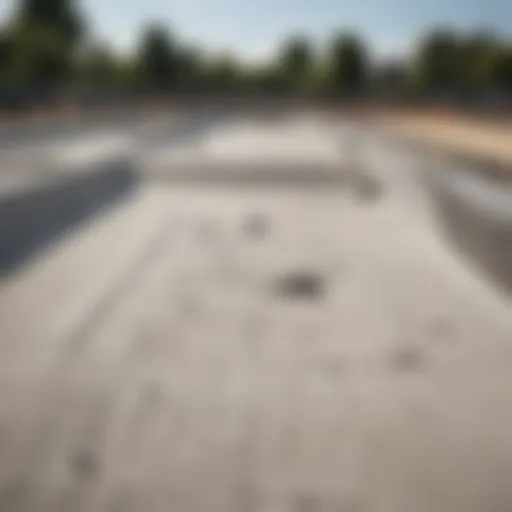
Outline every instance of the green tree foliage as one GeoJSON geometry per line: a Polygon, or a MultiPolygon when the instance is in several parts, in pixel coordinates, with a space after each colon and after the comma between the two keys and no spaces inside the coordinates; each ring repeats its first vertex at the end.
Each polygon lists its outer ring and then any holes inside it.
{"type": "Polygon", "coordinates": [[[288,92],[290,85],[287,80],[285,74],[280,67],[275,63],[264,66],[260,66],[252,70],[247,73],[247,80],[246,87],[250,92],[258,94],[282,95],[288,92]]]}
{"type": "Polygon", "coordinates": [[[176,45],[166,27],[158,24],[151,24],[143,32],[140,43],[138,55],[138,63],[143,82],[152,89],[157,90],[168,90],[176,85],[177,79],[179,72],[178,67],[179,61],[176,49],[176,45]]]}
{"type": "Polygon", "coordinates": [[[340,34],[335,37],[331,44],[329,70],[329,88],[332,92],[352,95],[362,92],[367,83],[369,69],[368,68],[367,53],[364,43],[356,36],[351,34],[340,34]]]}
{"type": "Polygon", "coordinates": [[[119,72],[118,68],[119,62],[115,55],[104,46],[96,45],[85,51],[78,63],[76,73],[80,82],[88,85],[105,86],[113,83],[117,81],[119,72]]]}
{"type": "Polygon", "coordinates": [[[11,43],[11,49],[7,66],[12,80],[17,83],[35,86],[40,85],[54,85],[59,83],[70,76],[71,68],[71,57],[69,49],[58,34],[48,28],[40,26],[26,27],[18,29],[11,43]]]}
{"type": "Polygon", "coordinates": [[[85,27],[84,22],[79,13],[76,0],[20,0],[20,5],[15,17],[15,24],[28,29],[32,27],[39,28],[43,28],[54,33],[56,37],[60,38],[62,44],[69,45],[78,43],[81,38],[84,34],[85,27]]]}
{"type": "Polygon", "coordinates": [[[398,59],[394,59],[374,68],[371,79],[373,91],[374,92],[379,95],[390,97],[396,97],[405,95],[410,92],[410,86],[409,73],[405,62],[398,59]]]}
{"type": "Polygon", "coordinates": [[[204,72],[205,84],[211,92],[226,93],[230,92],[232,93],[240,89],[242,80],[242,74],[238,64],[233,57],[227,54],[223,54],[214,57],[207,63],[204,72]]]}
{"type": "Polygon", "coordinates": [[[418,53],[414,62],[416,69],[418,86],[424,90],[438,93],[443,92],[452,92],[457,89],[460,83],[461,68],[459,58],[461,54],[460,49],[460,45],[455,34],[447,29],[437,29],[428,34],[421,43],[418,53]]]}
{"type": "Polygon", "coordinates": [[[12,58],[12,40],[9,36],[5,30],[0,33],[0,77],[4,77],[7,75],[9,66],[12,58]]]}
{"type": "Polygon", "coordinates": [[[505,91],[512,92],[512,46],[504,47],[497,48],[491,58],[490,71],[490,78],[489,82],[496,88],[505,91]]]}
{"type": "Polygon", "coordinates": [[[449,28],[435,28],[422,39],[412,57],[378,66],[371,62],[365,44],[357,35],[339,32],[332,40],[326,52],[318,58],[310,40],[305,35],[295,34],[283,42],[274,59],[263,65],[253,66],[239,62],[229,55],[213,56],[174,37],[167,27],[159,23],[147,25],[141,34],[135,55],[121,55],[92,40],[87,40],[85,20],[81,13],[79,0],[18,0],[12,18],[0,30],[0,81],[9,87],[18,85],[37,86],[85,85],[87,89],[141,89],[147,92],[213,92],[221,94],[249,93],[279,95],[291,94],[308,95],[326,94],[344,97],[377,93],[389,97],[422,94],[427,97],[448,94],[463,98],[478,99],[490,93],[512,93],[512,46],[486,32],[461,33],[449,28]]]}
{"type": "Polygon", "coordinates": [[[456,54],[453,58],[454,62],[454,73],[456,73],[456,79],[460,88],[469,93],[478,93],[492,85],[492,64],[496,50],[499,45],[490,35],[482,33],[478,33],[459,39],[458,47],[456,54]]]}
{"type": "Polygon", "coordinates": [[[84,30],[84,23],[78,12],[76,1],[68,0],[20,0],[12,17],[2,31],[0,39],[0,65],[2,69],[3,80],[17,84],[22,84],[35,88],[39,86],[58,85],[70,78],[73,67],[74,51],[84,30]]]}
{"type": "Polygon", "coordinates": [[[510,47],[488,33],[480,32],[462,36],[448,29],[435,29],[422,41],[413,61],[413,68],[419,89],[428,94],[446,93],[460,97],[478,97],[489,92],[498,90],[511,92],[512,88],[512,63],[510,47]]]}
{"type": "Polygon", "coordinates": [[[179,90],[183,92],[196,92],[200,87],[201,82],[203,78],[201,74],[202,72],[202,56],[199,50],[194,47],[185,45],[180,45],[176,52],[176,67],[177,71],[176,76],[176,84],[179,90]]]}
{"type": "Polygon", "coordinates": [[[287,85],[289,91],[303,92],[307,87],[308,81],[314,69],[314,58],[312,46],[306,37],[302,36],[293,36],[285,43],[282,48],[278,63],[281,72],[283,76],[283,80],[287,85]]]}

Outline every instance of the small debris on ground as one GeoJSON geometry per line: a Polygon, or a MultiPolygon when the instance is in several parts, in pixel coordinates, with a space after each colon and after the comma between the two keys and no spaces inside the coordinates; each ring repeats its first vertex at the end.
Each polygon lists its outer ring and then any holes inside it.
{"type": "Polygon", "coordinates": [[[244,233],[252,238],[262,239],[268,231],[270,222],[266,216],[262,214],[252,214],[246,218],[243,225],[243,229],[244,233]]]}
{"type": "Polygon", "coordinates": [[[392,354],[391,362],[394,369],[400,372],[411,372],[420,368],[424,362],[424,355],[418,347],[407,347],[401,347],[392,354]]]}
{"type": "Polygon", "coordinates": [[[297,271],[286,274],[277,280],[275,292],[279,295],[288,298],[292,298],[319,299],[325,292],[324,280],[320,274],[312,271],[297,271]]]}

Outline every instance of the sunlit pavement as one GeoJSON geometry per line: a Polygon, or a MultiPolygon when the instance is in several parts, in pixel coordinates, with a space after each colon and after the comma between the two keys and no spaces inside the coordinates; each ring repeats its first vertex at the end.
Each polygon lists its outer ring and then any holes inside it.
{"type": "MultiPolygon", "coordinates": [[[[60,226],[72,206],[62,200],[60,191],[37,197],[40,221],[48,231],[48,240],[13,253],[0,285],[0,511],[283,511],[484,512],[512,510],[512,318],[509,299],[460,256],[440,230],[428,196],[419,185],[417,157],[389,144],[377,134],[348,123],[306,115],[271,120],[220,116],[207,120],[183,118],[168,124],[142,123],[61,141],[48,141],[22,153],[3,153],[4,173],[22,191],[34,184],[34,173],[41,167],[51,171],[40,180],[43,188],[93,168],[100,178],[82,185],[74,197],[98,203],[74,213],[77,222],[60,226]],[[105,165],[115,169],[104,182],[105,165]]],[[[20,226],[34,225],[29,201],[12,209],[20,226]]],[[[9,219],[1,218],[1,229],[8,233],[9,219]]]]}

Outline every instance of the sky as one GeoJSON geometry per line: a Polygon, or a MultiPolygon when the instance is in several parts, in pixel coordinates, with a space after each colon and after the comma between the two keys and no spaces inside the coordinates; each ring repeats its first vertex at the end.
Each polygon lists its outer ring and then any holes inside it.
{"type": "MultiPolygon", "coordinates": [[[[320,47],[336,29],[349,29],[361,34],[367,41],[376,57],[392,57],[406,54],[426,28],[440,24],[452,26],[465,30],[484,28],[512,37],[512,0],[146,0],[82,0],[82,5],[88,19],[96,28],[96,34],[100,39],[112,43],[115,47],[128,50],[133,47],[142,23],[152,21],[168,23],[170,27],[188,41],[206,46],[214,51],[227,51],[244,58],[258,60],[270,57],[284,37],[292,33],[303,33],[310,36],[320,47]]],[[[0,18],[10,11],[17,0],[0,0],[0,18]]]]}

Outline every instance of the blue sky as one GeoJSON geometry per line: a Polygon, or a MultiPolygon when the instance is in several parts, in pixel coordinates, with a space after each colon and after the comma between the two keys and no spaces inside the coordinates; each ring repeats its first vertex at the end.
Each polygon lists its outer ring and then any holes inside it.
{"type": "MultiPolygon", "coordinates": [[[[227,50],[244,57],[260,59],[270,55],[283,36],[292,32],[305,32],[321,44],[337,28],[347,28],[356,30],[366,37],[377,55],[385,56],[405,53],[415,39],[428,27],[437,24],[447,24],[464,29],[486,27],[512,37],[512,0],[157,0],[81,0],[85,10],[100,37],[121,48],[130,48],[137,37],[140,22],[151,20],[167,22],[186,38],[207,45],[213,49],[221,51],[227,50]]],[[[16,0],[0,0],[0,16],[6,13],[16,0]]]]}

